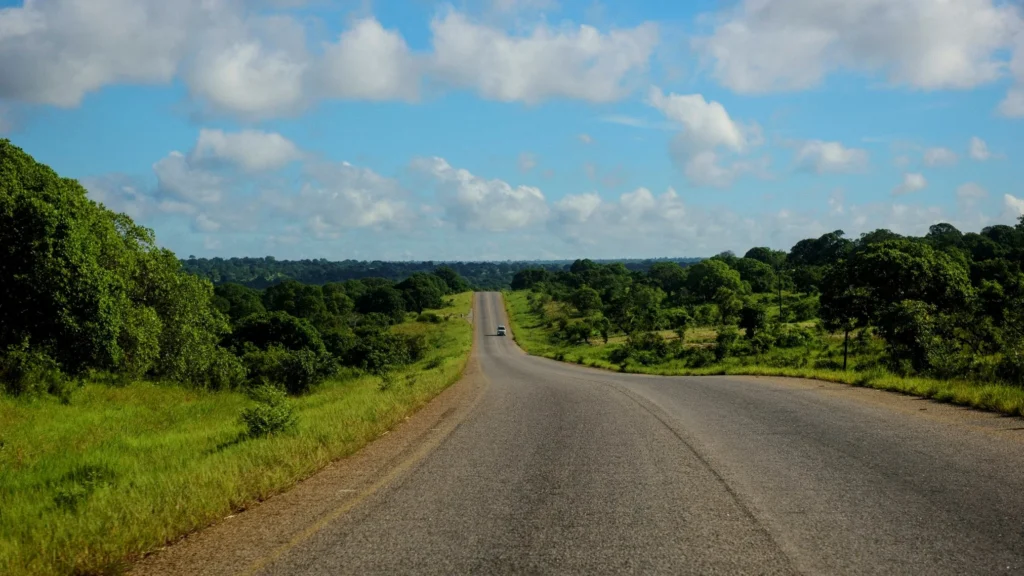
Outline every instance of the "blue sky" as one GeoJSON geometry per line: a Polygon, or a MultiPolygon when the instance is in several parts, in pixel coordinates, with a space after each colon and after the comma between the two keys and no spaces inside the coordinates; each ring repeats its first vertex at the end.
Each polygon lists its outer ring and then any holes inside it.
{"type": "Polygon", "coordinates": [[[787,249],[800,239],[840,228],[851,236],[880,227],[917,235],[941,220],[968,230],[1015,221],[1024,211],[1024,14],[1019,4],[995,0],[754,0],[674,3],[531,0],[428,1],[224,0],[55,0],[20,2],[0,0],[0,134],[59,172],[81,180],[92,197],[154,229],[161,244],[184,256],[274,256],[279,258],[480,260],[535,258],[701,256],[759,245],[787,249]]]}

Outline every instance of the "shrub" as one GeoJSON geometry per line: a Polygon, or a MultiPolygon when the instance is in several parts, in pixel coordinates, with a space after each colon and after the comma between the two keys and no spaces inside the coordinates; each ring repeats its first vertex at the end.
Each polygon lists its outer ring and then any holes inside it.
{"type": "Polygon", "coordinates": [[[738,335],[738,331],[734,327],[728,326],[720,330],[716,338],[715,356],[716,360],[720,361],[736,353],[738,335]]]}
{"type": "Polygon", "coordinates": [[[443,319],[437,314],[433,312],[424,312],[419,314],[417,318],[418,322],[430,323],[434,323],[434,324],[443,322],[443,319]]]}
{"type": "Polygon", "coordinates": [[[50,393],[59,397],[63,403],[67,403],[76,384],[61,371],[58,363],[48,354],[40,350],[30,350],[27,341],[20,345],[9,348],[0,358],[0,383],[6,393],[16,396],[50,393]]]}
{"type": "Polygon", "coordinates": [[[248,371],[250,388],[254,389],[269,385],[280,385],[289,393],[296,395],[306,393],[324,380],[334,370],[330,359],[308,350],[288,350],[280,346],[274,346],[266,350],[250,350],[244,354],[242,360],[248,371]]]}
{"type": "Polygon", "coordinates": [[[774,346],[781,348],[794,348],[806,346],[814,340],[814,334],[809,330],[804,328],[789,326],[784,326],[779,329],[774,346]]]}
{"type": "Polygon", "coordinates": [[[248,407],[242,410],[240,417],[242,423],[246,428],[246,435],[251,438],[264,437],[271,435],[285,432],[294,428],[297,422],[293,408],[288,405],[284,391],[277,387],[266,385],[262,385],[255,388],[250,392],[250,396],[258,403],[254,406],[248,407]]]}
{"type": "Polygon", "coordinates": [[[206,389],[213,390],[226,390],[235,389],[243,385],[247,376],[247,371],[241,359],[225,349],[218,347],[214,352],[207,367],[203,384],[206,389]]]}
{"type": "Polygon", "coordinates": [[[345,354],[342,358],[343,365],[354,367],[372,373],[379,374],[391,369],[396,366],[407,364],[411,361],[411,352],[420,355],[425,351],[425,342],[420,349],[418,344],[410,344],[409,340],[401,336],[385,332],[369,332],[362,335],[354,345],[345,354]]]}
{"type": "Polygon", "coordinates": [[[687,367],[696,368],[700,368],[708,366],[716,362],[716,357],[714,353],[711,349],[704,347],[694,347],[686,350],[684,357],[685,363],[687,367]]]}

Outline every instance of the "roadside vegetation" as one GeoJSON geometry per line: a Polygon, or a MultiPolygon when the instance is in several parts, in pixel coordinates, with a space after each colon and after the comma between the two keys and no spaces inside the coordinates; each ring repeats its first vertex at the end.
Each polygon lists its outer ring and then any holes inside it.
{"type": "Polygon", "coordinates": [[[467,361],[472,339],[470,286],[448,266],[413,274],[399,282],[376,277],[318,286],[285,280],[259,291],[236,284],[217,285],[186,271],[173,253],[157,246],[152,232],[88,199],[78,182],[60,177],[5,140],[0,144],[0,574],[118,573],[137,556],[281,490],[374,439],[457,380],[467,361]]]}
{"type": "Polygon", "coordinates": [[[1024,217],[1018,226],[991,226],[978,233],[962,233],[948,224],[935,224],[925,238],[903,237],[883,229],[850,241],[839,231],[799,242],[789,253],[761,247],[751,249],[741,258],[727,252],[687,267],[672,263],[657,263],[645,271],[630,271],[619,265],[578,260],[567,271],[525,270],[516,274],[506,301],[515,339],[529,353],[581,364],[628,372],[671,375],[745,374],[808,377],[902,392],[1009,414],[1024,415],[1024,217]]]}

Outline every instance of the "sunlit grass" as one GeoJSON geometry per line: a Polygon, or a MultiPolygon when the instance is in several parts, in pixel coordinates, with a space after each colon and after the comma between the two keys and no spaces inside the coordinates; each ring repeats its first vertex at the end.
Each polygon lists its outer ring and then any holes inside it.
{"type": "MultiPolygon", "coordinates": [[[[672,360],[661,364],[648,366],[632,363],[623,366],[607,360],[611,351],[626,339],[622,336],[610,338],[607,345],[597,338],[589,345],[570,346],[552,342],[550,335],[555,332],[530,311],[525,292],[505,292],[505,301],[516,342],[530,354],[603,369],[655,375],[692,376],[717,375],[752,375],[806,378],[893,391],[955,404],[1013,415],[1024,415],[1024,389],[1001,384],[898,376],[877,368],[861,371],[852,370],[857,366],[858,358],[852,357],[848,371],[808,367],[783,367],[758,364],[756,358],[729,358],[719,363],[701,368],[686,367],[681,360],[672,360]]],[[[687,331],[686,342],[692,344],[715,342],[715,329],[705,327],[687,331]]],[[[788,351],[775,351],[775,357],[802,354],[801,348],[788,351]]],[[[842,336],[827,336],[828,340],[837,348],[841,343],[842,336]]],[[[676,337],[670,332],[663,332],[666,337],[676,337]]]]}
{"type": "Polygon", "coordinates": [[[472,293],[456,295],[453,307],[439,312],[457,314],[441,324],[411,323],[400,326],[400,331],[424,333],[433,345],[424,359],[398,373],[393,386],[382,392],[377,378],[353,376],[326,383],[309,395],[291,400],[300,421],[294,433],[258,440],[240,440],[239,411],[252,402],[240,393],[206,393],[140,382],[120,388],[91,383],[75,393],[67,407],[51,397],[28,400],[0,398],[0,575],[115,573],[126,567],[126,561],[293,485],[337,458],[349,455],[394,426],[457,379],[465,367],[472,340],[472,325],[457,315],[469,311],[472,293]]]}

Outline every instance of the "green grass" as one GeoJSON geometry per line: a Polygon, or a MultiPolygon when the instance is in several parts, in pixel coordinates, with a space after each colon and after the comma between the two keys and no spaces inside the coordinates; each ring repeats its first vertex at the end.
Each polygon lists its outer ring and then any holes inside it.
{"type": "MultiPolygon", "coordinates": [[[[1024,388],[1000,384],[899,376],[877,368],[857,371],[858,363],[868,359],[852,355],[848,371],[812,367],[773,366],[758,362],[756,357],[728,358],[717,364],[700,368],[686,367],[681,360],[671,360],[662,364],[647,366],[631,363],[621,366],[608,361],[609,353],[626,339],[621,336],[611,337],[606,345],[598,338],[589,345],[570,346],[553,342],[550,337],[554,330],[529,310],[525,291],[505,292],[505,300],[513,335],[517,343],[530,354],[604,369],[656,375],[751,375],[807,378],[892,391],[1005,414],[1024,416],[1024,388]]],[[[693,346],[715,341],[715,332],[713,328],[698,328],[686,332],[686,344],[693,346]]],[[[843,342],[841,336],[826,336],[825,341],[829,347],[821,358],[832,359],[843,342]]],[[[773,355],[761,360],[776,361],[805,354],[804,349],[774,350],[773,355]]],[[[676,338],[672,332],[663,332],[667,338],[676,338]]]]}
{"type": "Polygon", "coordinates": [[[450,321],[438,324],[407,322],[396,329],[425,334],[433,344],[425,359],[397,374],[396,384],[382,392],[377,377],[353,376],[326,383],[310,395],[289,400],[300,418],[294,433],[258,440],[242,440],[239,412],[253,403],[240,393],[207,393],[149,383],[136,383],[121,388],[92,383],[75,392],[69,406],[51,398],[28,400],[0,397],[0,574],[15,576],[31,574],[105,574],[122,572],[137,556],[284,490],[333,461],[350,454],[387,431],[458,379],[467,361],[472,339],[472,326],[457,315],[470,309],[472,293],[456,295],[454,306],[439,312],[457,314],[450,321]]]}

